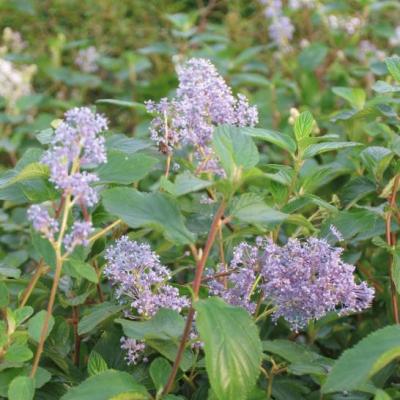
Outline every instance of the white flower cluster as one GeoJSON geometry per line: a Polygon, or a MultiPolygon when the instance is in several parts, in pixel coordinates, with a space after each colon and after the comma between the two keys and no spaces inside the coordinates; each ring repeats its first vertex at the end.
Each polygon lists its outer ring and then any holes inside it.
{"type": "Polygon", "coordinates": [[[4,98],[8,109],[12,109],[19,98],[30,94],[32,90],[31,81],[33,76],[36,71],[36,65],[18,66],[18,67],[13,63],[0,57],[0,96],[4,98]]]}

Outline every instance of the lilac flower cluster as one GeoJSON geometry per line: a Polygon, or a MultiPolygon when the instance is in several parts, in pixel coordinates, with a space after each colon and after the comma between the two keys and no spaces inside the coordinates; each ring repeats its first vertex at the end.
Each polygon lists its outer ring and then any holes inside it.
{"type": "MultiPolygon", "coordinates": [[[[256,305],[252,299],[255,291],[256,281],[257,280],[258,258],[259,248],[246,243],[242,243],[236,247],[233,254],[233,258],[230,264],[230,270],[234,271],[226,277],[212,279],[208,284],[209,288],[209,294],[220,297],[230,304],[243,307],[252,315],[256,309],[256,305]]],[[[218,272],[223,272],[222,267],[218,272]]],[[[211,271],[206,272],[210,275],[211,271]]]]}
{"type": "MultiPolygon", "coordinates": [[[[50,175],[49,179],[62,193],[64,199],[71,195],[71,204],[77,204],[82,207],[90,207],[96,204],[98,200],[97,192],[89,185],[98,180],[97,174],[81,171],[80,167],[95,166],[107,162],[104,137],[98,135],[107,128],[107,121],[102,115],[94,113],[86,107],[72,109],[65,114],[65,118],[56,129],[49,148],[42,158],[42,162],[49,167],[50,175]]],[[[69,253],[78,245],[87,245],[88,238],[93,229],[90,221],[75,221],[69,233],[64,237],[64,245],[69,253]]],[[[34,228],[52,240],[58,223],[45,215],[45,209],[35,205],[30,208],[28,215],[33,224],[34,228]]]]}
{"type": "Polygon", "coordinates": [[[210,143],[214,129],[216,125],[225,124],[240,126],[254,126],[258,121],[258,113],[256,107],[250,106],[246,97],[242,95],[234,96],[230,88],[219,74],[216,68],[209,60],[194,58],[177,67],[179,83],[175,98],[171,100],[163,99],[157,104],[150,101],[146,103],[148,111],[154,113],[155,117],[152,121],[150,130],[152,139],[158,144],[163,151],[170,152],[179,144],[190,145],[196,149],[196,156],[200,163],[199,171],[218,171],[218,164],[215,159],[210,143]]]}
{"type": "Polygon", "coordinates": [[[143,357],[143,354],[145,350],[145,342],[130,338],[122,337],[121,340],[121,349],[127,352],[125,359],[128,365],[136,365],[140,361],[147,362],[147,358],[143,357]]]}
{"type": "Polygon", "coordinates": [[[91,46],[87,48],[79,51],[77,56],[75,59],[75,64],[79,67],[81,71],[88,73],[92,73],[97,71],[99,69],[98,64],[99,54],[95,46],[91,46]]]}
{"type": "Polygon", "coordinates": [[[59,225],[57,220],[50,216],[48,210],[42,205],[33,205],[28,209],[27,214],[28,220],[31,221],[34,229],[44,235],[48,240],[53,240],[55,233],[57,233],[59,229],[59,225]]]}
{"type": "Polygon", "coordinates": [[[278,47],[281,51],[286,52],[290,49],[290,41],[292,40],[295,29],[289,17],[285,16],[283,13],[283,6],[281,0],[261,0],[261,4],[265,5],[264,15],[268,18],[270,22],[269,29],[269,35],[272,40],[278,47]]]}
{"type": "Polygon", "coordinates": [[[353,273],[356,267],[345,263],[341,260],[342,248],[331,247],[325,240],[310,238],[303,243],[296,239],[290,239],[286,245],[282,247],[269,242],[263,251],[261,273],[263,280],[262,288],[266,297],[275,305],[274,319],[284,317],[295,331],[302,328],[311,320],[320,318],[329,312],[336,311],[341,315],[362,310],[370,306],[375,291],[365,283],[357,284],[354,280],[353,273]]]}
{"type": "Polygon", "coordinates": [[[275,321],[281,316],[288,322],[292,329],[297,331],[305,326],[311,320],[321,318],[329,312],[334,311],[341,315],[362,310],[370,306],[375,292],[364,282],[357,284],[353,275],[355,266],[344,263],[341,259],[342,249],[330,246],[325,239],[310,238],[303,242],[296,239],[290,239],[286,245],[280,246],[268,241],[253,246],[243,243],[236,248],[230,268],[234,271],[229,278],[226,288],[221,282],[215,281],[210,282],[210,294],[221,296],[224,300],[233,305],[240,305],[253,314],[256,307],[251,298],[259,281],[259,295],[273,305],[273,317],[275,321]]]}
{"type": "Polygon", "coordinates": [[[95,174],[86,172],[80,172],[80,166],[98,165],[106,162],[105,142],[104,137],[98,135],[107,128],[107,121],[102,115],[94,113],[86,107],[72,109],[65,114],[65,120],[60,123],[56,130],[52,140],[50,149],[46,152],[42,160],[50,168],[50,181],[55,184],[56,188],[62,190],[65,194],[72,194],[76,203],[87,206],[93,206],[98,200],[98,196],[94,189],[90,187],[90,183],[97,181],[98,177],[95,174]]]}
{"type": "MultiPolygon", "coordinates": [[[[167,308],[175,310],[179,312],[185,307],[189,306],[189,300],[185,297],[180,295],[178,289],[165,283],[171,278],[168,268],[162,265],[157,254],[153,252],[148,244],[142,244],[130,240],[125,236],[118,240],[114,246],[109,247],[106,253],[107,266],[104,271],[105,276],[108,278],[116,289],[116,296],[123,303],[128,303],[130,307],[136,310],[137,314],[144,317],[151,317],[161,308],[167,308]]],[[[133,317],[133,312],[129,314],[133,317]]]]}
{"type": "Polygon", "coordinates": [[[75,247],[79,245],[88,246],[89,242],[88,240],[89,236],[94,230],[91,221],[75,221],[72,226],[70,232],[65,236],[64,240],[64,244],[67,251],[72,252],[75,247]]]}

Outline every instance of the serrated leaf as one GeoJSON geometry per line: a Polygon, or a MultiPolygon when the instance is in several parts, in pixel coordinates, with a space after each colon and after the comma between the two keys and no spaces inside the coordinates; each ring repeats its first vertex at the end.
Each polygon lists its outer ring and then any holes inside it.
{"type": "Polygon", "coordinates": [[[391,56],[393,57],[389,57],[385,59],[385,63],[390,73],[397,82],[400,82],[400,57],[396,55],[391,56]]]}
{"type": "Polygon", "coordinates": [[[108,370],[108,367],[106,362],[100,354],[93,350],[90,354],[88,361],[87,367],[89,376],[92,376],[97,375],[108,370]]]}
{"type": "Polygon", "coordinates": [[[186,227],[182,216],[174,202],[168,197],[161,193],[145,193],[129,188],[114,188],[104,191],[102,194],[104,207],[110,213],[120,218],[131,227],[136,228],[145,226],[149,226],[163,232],[167,239],[175,243],[184,244],[192,243],[194,240],[194,236],[186,227]]]}
{"type": "Polygon", "coordinates": [[[294,131],[296,139],[298,143],[302,140],[309,137],[311,135],[314,125],[315,121],[312,115],[309,111],[304,111],[306,112],[303,112],[296,118],[294,126],[294,131]]]}
{"type": "Polygon", "coordinates": [[[384,147],[378,146],[372,146],[366,148],[360,153],[360,157],[363,163],[370,173],[372,173],[377,181],[381,181],[384,172],[389,165],[394,155],[394,154],[391,150],[384,147]]]}
{"type": "Polygon", "coordinates": [[[326,381],[322,387],[322,393],[327,393],[356,390],[381,369],[395,358],[400,356],[400,326],[388,326],[374,332],[362,340],[352,348],[345,351],[335,363],[332,370],[329,374],[326,381]]]}
{"type": "Polygon", "coordinates": [[[211,298],[204,300],[199,300],[194,304],[197,311],[196,325],[200,334],[200,338],[204,343],[206,366],[210,383],[213,391],[219,400],[245,400],[255,384],[258,377],[262,354],[262,348],[258,333],[257,328],[250,316],[243,308],[228,305],[218,298],[211,298]]]}
{"type": "Polygon", "coordinates": [[[341,150],[342,149],[362,145],[361,143],[351,142],[324,142],[322,143],[312,144],[305,149],[303,154],[303,158],[311,158],[315,156],[316,155],[331,151],[341,150]]]}

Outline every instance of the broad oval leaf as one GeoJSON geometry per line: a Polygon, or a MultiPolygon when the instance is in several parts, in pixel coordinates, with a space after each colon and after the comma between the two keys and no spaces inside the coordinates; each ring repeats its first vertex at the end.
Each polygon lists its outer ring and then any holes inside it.
{"type": "Polygon", "coordinates": [[[35,386],[34,379],[26,376],[18,376],[12,381],[9,387],[8,394],[8,400],[32,400],[34,396],[35,390],[35,386]]]}
{"type": "Polygon", "coordinates": [[[204,343],[206,366],[211,386],[215,394],[219,400],[245,400],[258,379],[262,355],[262,347],[257,328],[248,313],[242,308],[228,305],[218,298],[210,298],[205,300],[200,300],[194,305],[197,311],[196,326],[199,331],[201,339],[204,343]]]}
{"type": "Polygon", "coordinates": [[[326,381],[322,388],[322,392],[325,393],[356,390],[364,384],[376,373],[386,365],[396,358],[400,356],[400,326],[388,326],[373,333],[362,340],[354,347],[345,351],[335,363],[332,370],[328,376],[326,381]]]}
{"type": "Polygon", "coordinates": [[[108,400],[122,394],[128,395],[127,398],[134,400],[146,400],[150,398],[144,386],[136,383],[129,373],[115,370],[108,370],[94,376],[90,377],[77,386],[70,389],[60,400],[108,400]]]}
{"type": "Polygon", "coordinates": [[[213,137],[213,147],[228,177],[232,179],[235,179],[240,170],[245,171],[255,166],[259,161],[259,154],[257,148],[251,138],[243,133],[241,128],[235,126],[221,125],[216,128],[213,137]]]}
{"type": "Polygon", "coordinates": [[[162,231],[167,239],[175,243],[184,244],[192,243],[194,240],[194,236],[185,226],[183,217],[177,207],[168,196],[161,193],[142,193],[134,189],[128,188],[115,188],[104,191],[102,194],[104,206],[108,212],[120,218],[131,227],[136,228],[146,226],[150,226],[162,231]]]}

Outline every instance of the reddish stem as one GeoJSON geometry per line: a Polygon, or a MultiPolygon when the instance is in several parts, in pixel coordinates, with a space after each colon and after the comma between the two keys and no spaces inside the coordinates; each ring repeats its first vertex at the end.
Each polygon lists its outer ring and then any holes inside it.
{"type": "MultiPolygon", "coordinates": [[[[204,250],[202,256],[197,265],[195,276],[192,287],[193,287],[193,296],[195,302],[197,300],[201,284],[203,271],[211,249],[217,234],[219,225],[225,209],[225,202],[222,201],[216,213],[212,222],[204,250]]],[[[173,385],[186,345],[191,329],[195,311],[192,305],[188,313],[184,330],[173,366],[167,382],[163,390],[163,395],[167,395],[170,391],[173,385]]]]}
{"type": "MultiPolygon", "coordinates": [[[[389,246],[394,246],[396,243],[396,238],[395,234],[391,232],[391,222],[394,209],[396,205],[396,197],[400,182],[400,174],[395,179],[393,185],[392,191],[389,200],[389,209],[386,215],[386,239],[389,246]]],[[[396,324],[400,324],[398,308],[397,296],[397,292],[395,284],[393,278],[393,256],[390,256],[389,274],[390,280],[391,295],[391,299],[393,311],[393,316],[396,324]]]]}

